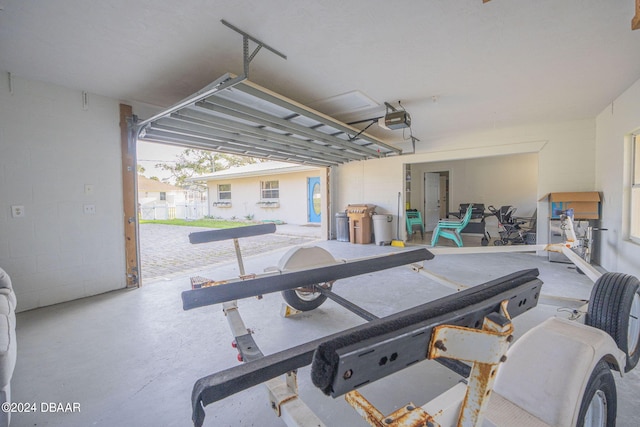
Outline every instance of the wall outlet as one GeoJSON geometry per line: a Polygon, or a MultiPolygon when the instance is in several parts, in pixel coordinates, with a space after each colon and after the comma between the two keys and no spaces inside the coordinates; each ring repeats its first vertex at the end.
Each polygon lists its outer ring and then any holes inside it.
{"type": "Polygon", "coordinates": [[[23,217],[26,215],[24,206],[20,205],[13,205],[12,204],[11,209],[12,218],[16,218],[23,217]]]}
{"type": "Polygon", "coordinates": [[[85,184],[84,189],[85,196],[86,195],[92,195],[94,192],[94,185],[92,184],[85,184]]]}
{"type": "Polygon", "coordinates": [[[85,204],[84,207],[84,213],[87,214],[93,215],[96,213],[96,209],[94,204],[85,204]]]}

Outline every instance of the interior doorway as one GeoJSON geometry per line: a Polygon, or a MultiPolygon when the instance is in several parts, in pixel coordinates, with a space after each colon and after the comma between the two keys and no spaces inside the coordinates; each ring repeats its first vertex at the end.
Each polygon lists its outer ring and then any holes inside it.
{"type": "Polygon", "coordinates": [[[439,171],[437,172],[425,172],[423,180],[424,184],[424,213],[425,231],[433,231],[441,218],[446,218],[449,210],[448,207],[449,175],[449,171],[439,171]]]}

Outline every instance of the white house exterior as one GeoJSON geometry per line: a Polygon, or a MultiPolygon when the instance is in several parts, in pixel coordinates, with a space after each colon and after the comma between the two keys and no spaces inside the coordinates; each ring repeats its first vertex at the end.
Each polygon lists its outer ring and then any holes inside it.
{"type": "Polygon", "coordinates": [[[159,220],[179,218],[184,219],[195,219],[202,218],[206,213],[206,199],[199,191],[188,190],[168,184],[163,182],[138,175],[137,179],[138,185],[138,203],[140,219],[147,220],[159,220]]]}
{"type": "Polygon", "coordinates": [[[326,169],[281,162],[261,162],[216,172],[210,175],[198,177],[197,181],[206,181],[208,189],[209,211],[210,216],[225,218],[250,219],[258,221],[280,221],[291,224],[321,224],[323,219],[320,213],[325,201],[326,169]]]}

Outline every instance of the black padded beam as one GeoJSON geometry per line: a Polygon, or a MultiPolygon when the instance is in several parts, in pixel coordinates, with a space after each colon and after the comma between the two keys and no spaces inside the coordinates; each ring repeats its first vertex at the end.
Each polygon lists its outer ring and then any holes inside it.
{"type": "Polygon", "coordinates": [[[538,269],[520,271],[439,299],[415,308],[381,319],[372,321],[358,328],[349,330],[337,337],[329,339],[319,346],[314,355],[311,374],[313,383],[325,393],[335,397],[348,391],[403,369],[426,358],[433,327],[444,324],[473,328],[479,328],[485,316],[499,311],[501,301],[508,300],[507,310],[511,317],[515,317],[536,306],[542,283],[538,278],[538,269]],[[379,364],[380,357],[394,354],[392,358],[396,363],[379,364]],[[345,363],[347,353],[351,358],[351,363],[345,363]],[[342,372],[351,371],[346,375],[338,375],[338,370],[342,372]]]}
{"type": "Polygon", "coordinates": [[[285,272],[264,277],[186,291],[182,292],[183,306],[184,310],[245,298],[332,281],[340,279],[378,271],[431,259],[435,256],[425,248],[404,251],[327,266],[291,272],[285,272]]]}
{"type": "MultiPolygon", "coordinates": [[[[501,301],[506,299],[512,301],[513,309],[512,318],[519,314],[518,305],[521,300],[518,296],[524,291],[529,292],[532,286],[541,286],[541,281],[537,279],[538,269],[519,271],[503,277],[383,318],[322,338],[218,372],[200,379],[195,383],[192,394],[193,422],[196,427],[201,426],[205,417],[204,406],[217,401],[291,371],[309,365],[315,358],[332,359],[331,352],[336,350],[336,341],[354,345],[354,334],[369,338],[386,334],[392,334],[395,330],[403,329],[415,323],[439,321],[446,325],[450,319],[457,319],[460,325],[472,327],[487,313],[497,310],[501,301]],[[320,352],[323,346],[322,355],[314,356],[314,352],[320,352]]],[[[335,373],[330,375],[320,375],[321,389],[330,389],[335,373]]],[[[320,360],[311,368],[327,372],[333,371],[333,367],[320,360]]]]}
{"type": "Polygon", "coordinates": [[[257,225],[236,227],[234,228],[210,230],[198,232],[190,233],[189,238],[191,244],[195,244],[241,238],[245,237],[249,237],[273,233],[276,231],[276,225],[273,223],[266,223],[257,225]]]}

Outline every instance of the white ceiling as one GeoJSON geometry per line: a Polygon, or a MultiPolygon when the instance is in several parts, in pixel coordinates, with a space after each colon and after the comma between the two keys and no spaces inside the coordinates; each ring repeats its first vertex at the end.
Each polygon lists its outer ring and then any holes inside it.
{"type": "MultiPolygon", "coordinates": [[[[322,100],[356,90],[379,103],[401,101],[413,117],[413,134],[424,141],[455,132],[595,117],[602,109],[640,77],[640,31],[632,31],[630,22],[635,13],[635,0],[493,0],[483,5],[482,0],[411,0],[392,2],[385,0],[101,0],[0,0],[0,69],[20,77],[46,81],[130,102],[137,101],[165,107],[191,94],[227,72],[242,74],[242,37],[219,22],[222,18],[289,56],[286,61],[263,48],[251,62],[250,80],[302,103],[315,105],[328,114],[339,112],[339,106],[322,100]]],[[[402,131],[381,133],[388,142],[401,139],[402,131]]]]}

